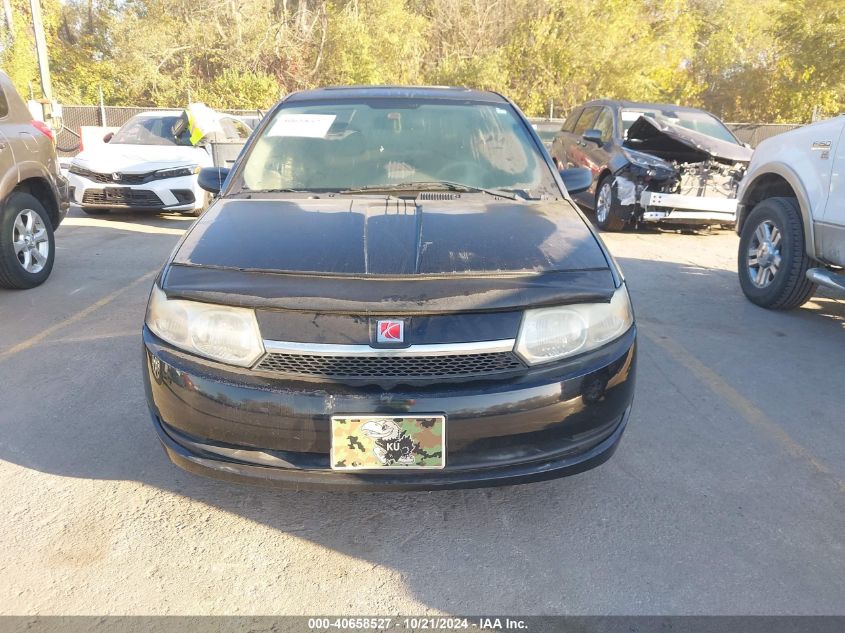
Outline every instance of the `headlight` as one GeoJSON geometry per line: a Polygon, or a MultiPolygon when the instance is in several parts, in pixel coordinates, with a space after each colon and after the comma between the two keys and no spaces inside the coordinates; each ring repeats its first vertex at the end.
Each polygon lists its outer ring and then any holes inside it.
{"type": "Polygon", "coordinates": [[[220,362],[247,367],[253,365],[264,352],[263,344],[254,311],[250,309],[231,307],[184,300],[168,299],[162,290],[155,285],[151,294],[146,315],[146,324],[158,337],[179,348],[220,362]]]}
{"type": "Polygon", "coordinates": [[[652,169],[674,171],[673,165],[655,156],[623,147],[622,152],[626,159],[633,164],[644,169],[652,169]]]}
{"type": "Polygon", "coordinates": [[[69,168],[69,173],[82,176],[87,176],[91,174],[90,170],[84,168],[72,162],[69,168]]]}
{"type": "Polygon", "coordinates": [[[159,170],[154,173],[154,178],[158,179],[175,178],[175,177],[190,176],[196,174],[200,171],[200,165],[192,165],[178,168],[171,168],[159,170]]]}
{"type": "Polygon", "coordinates": [[[614,293],[610,303],[578,304],[525,311],[516,346],[516,352],[528,365],[533,365],[558,360],[595,349],[624,334],[633,325],[633,313],[626,287],[623,283],[614,293]]]}

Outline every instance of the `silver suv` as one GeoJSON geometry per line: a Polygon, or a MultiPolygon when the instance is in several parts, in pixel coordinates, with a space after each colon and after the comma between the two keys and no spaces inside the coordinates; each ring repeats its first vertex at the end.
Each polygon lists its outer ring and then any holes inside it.
{"type": "Polygon", "coordinates": [[[68,184],[59,169],[52,132],[43,122],[34,120],[28,108],[5,73],[0,72],[0,287],[22,289],[31,288],[44,282],[51,272],[55,256],[54,231],[68,212],[68,184]]]}

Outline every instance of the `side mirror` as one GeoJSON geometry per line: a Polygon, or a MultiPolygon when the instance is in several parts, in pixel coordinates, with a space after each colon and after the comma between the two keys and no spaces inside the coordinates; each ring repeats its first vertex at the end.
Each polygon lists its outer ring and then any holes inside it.
{"type": "Polygon", "coordinates": [[[114,136],[114,132],[108,132],[108,133],[104,135],[103,140],[104,143],[109,143],[113,137],[114,136]]]}
{"type": "Polygon", "coordinates": [[[224,167],[207,167],[201,169],[198,176],[198,183],[201,188],[206,191],[213,194],[219,194],[231,169],[224,167]]]}
{"type": "Polygon", "coordinates": [[[597,129],[589,129],[584,132],[582,137],[585,141],[592,142],[599,146],[603,146],[604,142],[602,138],[602,132],[597,129]]]}
{"type": "Polygon", "coordinates": [[[559,173],[568,192],[571,195],[583,192],[589,189],[592,184],[592,172],[588,169],[584,168],[574,167],[575,168],[562,169],[559,173]]]}

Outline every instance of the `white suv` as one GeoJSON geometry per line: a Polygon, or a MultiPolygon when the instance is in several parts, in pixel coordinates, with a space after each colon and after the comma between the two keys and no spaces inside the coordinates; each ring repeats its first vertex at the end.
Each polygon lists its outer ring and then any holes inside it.
{"type": "Polygon", "coordinates": [[[739,200],[736,229],[740,237],[738,260],[739,279],[743,291],[752,302],[770,309],[790,309],[800,306],[811,298],[819,284],[845,293],[845,147],[845,114],[836,118],[799,128],[764,141],[757,147],[738,193],[739,200]]]}

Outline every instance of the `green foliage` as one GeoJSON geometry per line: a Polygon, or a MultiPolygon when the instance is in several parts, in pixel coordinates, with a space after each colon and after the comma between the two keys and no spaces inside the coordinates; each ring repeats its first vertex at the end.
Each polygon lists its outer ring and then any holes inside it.
{"type": "Polygon", "coordinates": [[[193,95],[194,99],[214,108],[224,108],[241,109],[268,108],[276,102],[280,97],[278,84],[272,76],[264,73],[248,71],[239,72],[233,69],[224,69],[220,74],[214,77],[208,82],[201,85],[193,95]]]}
{"type": "MultiPolygon", "coordinates": [[[[108,105],[177,106],[193,98],[219,108],[268,108],[282,93],[327,84],[447,84],[494,89],[509,95],[529,114],[546,114],[552,102],[558,115],[589,98],[610,97],[700,105],[729,120],[803,121],[845,110],[845,15],[841,0],[470,0],[216,0],[204,3],[186,0],[41,0],[56,98],[66,103],[97,103],[100,88],[108,105]]],[[[13,0],[14,29],[0,28],[0,63],[24,95],[31,83],[40,97],[28,0],[13,0]]]]}

